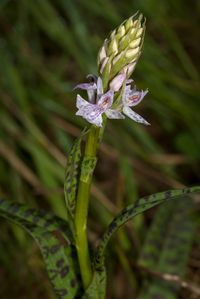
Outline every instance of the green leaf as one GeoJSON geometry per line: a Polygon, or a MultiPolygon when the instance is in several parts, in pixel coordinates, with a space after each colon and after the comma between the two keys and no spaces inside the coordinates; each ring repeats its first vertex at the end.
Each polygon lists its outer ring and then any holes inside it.
{"type": "Polygon", "coordinates": [[[81,145],[82,139],[85,133],[86,133],[86,129],[84,129],[80,137],[75,141],[69,154],[65,171],[65,178],[64,187],[65,199],[69,215],[73,218],[76,204],[76,196],[79,173],[80,173],[81,155],[81,145]]]}
{"type": "Polygon", "coordinates": [[[165,204],[160,206],[155,215],[151,226],[147,234],[146,239],[143,246],[138,263],[139,265],[143,267],[147,267],[149,269],[154,269],[157,263],[157,260],[159,256],[162,249],[162,246],[163,240],[167,232],[171,219],[171,217],[176,210],[177,208],[177,201],[175,202],[169,202],[165,204]]]}
{"type": "Polygon", "coordinates": [[[113,235],[118,229],[120,227],[135,216],[161,203],[165,202],[169,200],[176,199],[180,198],[181,195],[187,195],[191,193],[200,192],[200,187],[198,186],[196,187],[187,188],[176,190],[170,190],[163,192],[144,197],[140,199],[135,203],[129,206],[123,210],[122,211],[118,216],[116,216],[109,226],[107,230],[104,234],[102,238],[101,242],[97,250],[95,260],[95,265],[96,269],[100,269],[104,266],[104,262],[105,250],[109,241],[113,235]]]}
{"type": "Polygon", "coordinates": [[[21,204],[15,202],[11,202],[1,199],[0,202],[0,216],[4,217],[25,229],[36,241],[40,248],[45,262],[48,274],[58,299],[72,299],[79,294],[80,288],[79,274],[77,271],[78,267],[76,263],[76,253],[71,233],[70,232],[68,223],[60,218],[44,211],[38,211],[21,204]]]}
{"type": "Polygon", "coordinates": [[[90,285],[86,291],[82,299],[103,299],[105,298],[106,284],[106,273],[105,268],[104,268],[99,271],[95,271],[94,274],[93,279],[90,285]]]}
{"type": "MultiPolygon", "coordinates": [[[[188,255],[190,251],[191,245],[194,235],[196,224],[191,217],[191,213],[194,207],[194,203],[189,199],[184,197],[175,203],[171,203],[162,208],[157,212],[155,220],[152,225],[143,248],[139,262],[140,265],[157,274],[158,275],[170,275],[181,278],[183,277],[186,268],[188,255]],[[157,226],[163,224],[164,227],[157,226]],[[162,219],[164,216],[164,222],[162,219]],[[166,217],[164,212],[166,212],[166,217]]],[[[150,278],[144,287],[139,299],[151,299],[155,298],[172,299],[178,298],[178,292],[180,288],[179,284],[173,281],[167,281],[157,276],[150,278]]]]}

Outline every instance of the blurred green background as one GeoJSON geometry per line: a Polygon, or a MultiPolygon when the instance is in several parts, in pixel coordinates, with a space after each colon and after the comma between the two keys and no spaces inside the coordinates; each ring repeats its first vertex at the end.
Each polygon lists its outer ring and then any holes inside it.
{"type": "MultiPolygon", "coordinates": [[[[75,116],[75,102],[76,94],[72,89],[77,83],[84,82],[87,74],[97,72],[96,59],[97,53],[108,33],[139,9],[147,18],[147,26],[143,52],[134,74],[134,79],[139,89],[149,89],[149,93],[136,111],[151,123],[151,127],[144,127],[129,120],[121,121],[109,121],[101,148],[93,186],[89,226],[91,243],[95,244],[116,211],[141,196],[168,189],[198,184],[200,177],[199,165],[200,159],[200,129],[199,40],[200,2],[179,0],[158,1],[152,0],[126,0],[122,1],[100,0],[0,0],[0,7],[0,157],[0,196],[6,198],[28,203],[33,206],[55,211],[60,216],[65,217],[63,190],[64,170],[67,155],[74,140],[86,123],[83,119],[75,116]]],[[[54,298],[37,246],[29,238],[22,230],[0,219],[1,232],[0,237],[0,299],[17,299],[54,298]]],[[[127,298],[133,291],[133,279],[123,250],[112,248],[112,258],[109,264],[112,285],[117,285],[108,298],[127,298]],[[128,279],[130,287],[126,285],[128,279]]],[[[144,216],[135,220],[137,231],[142,231],[139,238],[141,243],[152,217],[153,211],[144,216]]],[[[200,281],[200,275],[196,275],[200,281]]]]}

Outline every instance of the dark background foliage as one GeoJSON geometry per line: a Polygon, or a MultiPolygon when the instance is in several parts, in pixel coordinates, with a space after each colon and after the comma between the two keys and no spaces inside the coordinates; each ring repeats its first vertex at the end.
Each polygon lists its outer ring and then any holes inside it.
{"type": "MultiPolygon", "coordinates": [[[[134,74],[134,80],[139,88],[149,88],[149,94],[136,110],[152,124],[148,129],[129,120],[121,121],[109,121],[103,143],[99,152],[99,159],[92,188],[92,198],[90,211],[89,236],[93,246],[105,228],[117,211],[140,196],[163,190],[198,184],[199,180],[200,144],[200,129],[199,40],[200,2],[193,0],[188,1],[178,0],[161,1],[149,0],[121,1],[97,0],[93,1],[49,0],[0,0],[0,67],[1,71],[0,84],[0,193],[2,197],[28,203],[33,206],[55,211],[59,215],[65,218],[63,190],[64,170],[67,152],[85,124],[84,120],[75,116],[75,101],[76,93],[72,91],[76,82],[84,82],[87,73],[97,73],[96,60],[97,52],[108,33],[117,26],[126,18],[139,10],[147,17],[147,27],[143,53],[134,74]]],[[[1,230],[0,241],[0,295],[2,299],[21,298],[54,298],[37,247],[22,230],[0,219],[1,230]]],[[[122,232],[113,243],[120,245],[110,249],[109,260],[109,298],[126,298],[136,293],[140,284],[140,271],[134,264],[137,254],[133,252],[131,259],[127,252],[127,240],[122,232]]],[[[132,241],[132,245],[142,244],[155,213],[155,209],[134,221],[135,232],[126,231],[132,241]]],[[[190,280],[200,284],[200,266],[194,268],[191,264],[196,258],[200,264],[200,254],[197,254],[200,244],[196,241],[192,249],[186,272],[190,280]]],[[[185,290],[181,296],[187,298],[193,295],[185,290]]]]}

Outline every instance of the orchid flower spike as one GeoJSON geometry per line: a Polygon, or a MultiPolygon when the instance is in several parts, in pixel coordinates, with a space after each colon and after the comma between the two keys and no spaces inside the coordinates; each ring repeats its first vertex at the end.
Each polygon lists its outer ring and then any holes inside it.
{"type": "Polygon", "coordinates": [[[114,97],[114,90],[110,90],[104,94],[103,93],[102,79],[99,77],[92,83],[85,83],[77,85],[75,88],[79,88],[82,89],[87,90],[88,94],[88,98],[89,102],[88,102],[79,95],[77,95],[76,105],[78,109],[78,110],[75,115],[81,116],[85,119],[90,123],[95,125],[101,128],[103,120],[102,115],[104,113],[105,113],[107,117],[113,119],[117,119],[124,118],[123,114],[120,112],[109,108],[112,106],[112,105],[114,97]]]}
{"type": "Polygon", "coordinates": [[[124,92],[122,96],[122,103],[123,107],[122,110],[124,114],[133,120],[139,123],[141,123],[145,125],[150,125],[145,119],[135,112],[129,107],[132,107],[137,105],[143,100],[144,96],[148,93],[148,90],[144,91],[143,90],[141,91],[136,90],[136,88],[131,89],[131,85],[126,85],[124,92]]]}

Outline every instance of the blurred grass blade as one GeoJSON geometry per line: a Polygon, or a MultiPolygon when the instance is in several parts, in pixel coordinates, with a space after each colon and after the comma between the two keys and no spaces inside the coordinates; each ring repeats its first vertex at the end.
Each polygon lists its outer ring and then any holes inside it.
{"type": "Polygon", "coordinates": [[[102,238],[101,242],[97,250],[95,260],[96,267],[97,269],[101,269],[103,267],[104,263],[105,250],[109,241],[113,235],[121,226],[134,217],[139,214],[161,203],[174,199],[179,199],[181,195],[182,196],[187,194],[191,194],[196,192],[200,192],[200,186],[196,186],[196,187],[187,188],[176,190],[170,190],[163,192],[158,193],[148,196],[144,197],[140,199],[135,203],[122,210],[122,212],[116,216],[109,226],[107,230],[104,234],[102,238]]]}
{"type": "Polygon", "coordinates": [[[24,205],[15,202],[11,202],[0,199],[0,216],[4,217],[25,229],[35,240],[39,246],[43,256],[48,274],[58,299],[73,299],[79,291],[80,287],[77,270],[75,255],[75,249],[72,243],[72,239],[67,222],[57,217],[42,211],[38,211],[32,208],[28,208],[24,205]]]}
{"type": "Polygon", "coordinates": [[[77,45],[71,32],[66,25],[63,18],[60,17],[55,8],[50,1],[46,0],[40,1],[37,0],[33,2],[29,2],[25,1],[24,3],[28,8],[33,16],[35,21],[38,25],[46,34],[48,36],[55,42],[62,47],[68,51],[75,59],[84,71],[86,67],[86,62],[77,45]]]}
{"type": "Polygon", "coordinates": [[[176,204],[172,203],[165,205],[165,209],[167,216],[164,215],[164,210],[162,207],[157,213],[156,218],[150,230],[139,260],[139,265],[146,268],[146,269],[157,273],[157,278],[154,277],[149,280],[143,290],[139,298],[142,299],[148,299],[159,298],[167,299],[178,298],[178,293],[180,286],[179,280],[183,277],[187,264],[187,260],[191,246],[191,241],[193,240],[196,223],[191,218],[191,212],[193,211],[194,205],[192,201],[186,197],[182,197],[176,204]],[[161,224],[163,216],[165,217],[165,230],[164,234],[162,226],[156,227],[159,223],[161,224]],[[162,278],[162,274],[170,278],[167,282],[162,278]],[[173,277],[179,278],[174,282],[173,277]],[[154,254],[152,257],[153,249],[155,250],[154,254]]]}
{"type": "MultiPolygon", "coordinates": [[[[137,183],[137,179],[132,166],[129,159],[126,157],[121,157],[119,164],[122,176],[123,176],[124,184],[126,187],[125,192],[128,202],[127,200],[127,204],[129,204],[134,203],[134,202],[138,197],[137,183]]],[[[144,232],[144,228],[145,228],[143,216],[144,215],[140,214],[133,220],[133,226],[137,233],[138,238],[141,239],[144,232]]]]}

